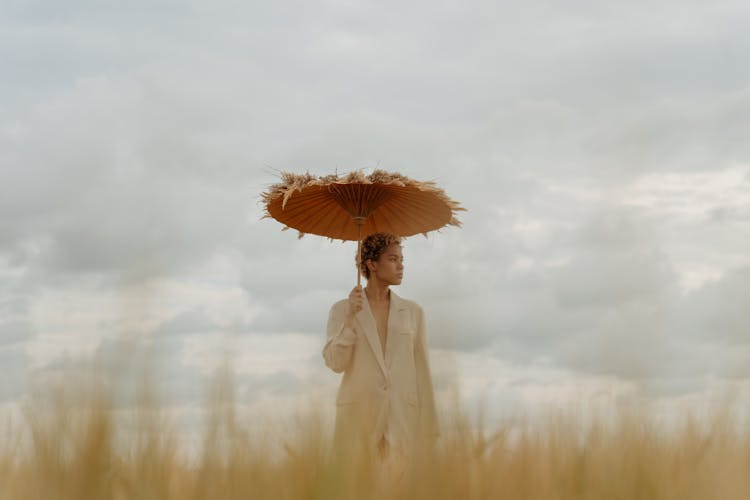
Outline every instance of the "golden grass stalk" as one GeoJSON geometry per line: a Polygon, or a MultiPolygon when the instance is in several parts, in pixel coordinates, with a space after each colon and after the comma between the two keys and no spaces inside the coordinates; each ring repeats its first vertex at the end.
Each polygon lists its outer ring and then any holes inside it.
{"type": "Polygon", "coordinates": [[[491,431],[472,421],[457,406],[444,416],[442,437],[436,448],[418,450],[399,481],[382,474],[367,454],[350,455],[338,460],[329,453],[329,435],[322,411],[296,415],[293,433],[272,424],[261,433],[251,432],[238,413],[230,377],[225,376],[211,386],[207,400],[208,414],[202,434],[203,446],[191,459],[181,446],[181,436],[145,385],[134,410],[127,419],[117,407],[114,386],[100,382],[84,385],[66,383],[33,397],[24,407],[22,425],[6,429],[0,449],[0,498],[17,500],[200,499],[501,499],[719,499],[750,499],[750,440],[728,411],[717,411],[706,426],[689,415],[668,433],[644,412],[618,409],[610,416],[561,413],[539,420],[510,421],[491,431]]]}

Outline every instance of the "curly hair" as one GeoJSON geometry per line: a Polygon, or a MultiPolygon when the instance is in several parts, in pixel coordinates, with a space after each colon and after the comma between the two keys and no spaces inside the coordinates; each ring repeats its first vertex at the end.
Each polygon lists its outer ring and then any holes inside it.
{"type": "Polygon", "coordinates": [[[380,232],[368,235],[361,243],[360,272],[368,281],[370,277],[370,271],[365,264],[367,260],[377,261],[388,246],[394,243],[401,245],[401,238],[393,234],[380,232]]]}

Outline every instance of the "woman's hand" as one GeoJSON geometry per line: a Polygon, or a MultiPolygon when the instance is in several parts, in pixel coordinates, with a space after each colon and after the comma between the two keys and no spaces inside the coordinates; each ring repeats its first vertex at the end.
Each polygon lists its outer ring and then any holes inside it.
{"type": "Polygon", "coordinates": [[[350,293],[348,298],[349,302],[349,307],[346,319],[348,326],[351,326],[354,316],[363,308],[363,290],[360,284],[359,286],[354,287],[350,293]]]}

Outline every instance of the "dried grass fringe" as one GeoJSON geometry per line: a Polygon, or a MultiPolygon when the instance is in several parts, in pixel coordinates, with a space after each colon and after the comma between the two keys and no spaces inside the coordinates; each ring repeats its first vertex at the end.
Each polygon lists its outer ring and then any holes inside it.
{"type": "MultiPolygon", "coordinates": [[[[461,227],[461,223],[456,216],[457,211],[467,211],[457,201],[453,200],[440,188],[432,181],[417,181],[396,172],[392,172],[376,169],[367,176],[361,169],[343,175],[333,174],[322,176],[316,176],[307,172],[303,174],[296,174],[288,172],[280,172],[281,182],[274,184],[266,191],[260,194],[265,207],[265,212],[263,218],[272,218],[267,207],[279,197],[283,197],[282,206],[283,208],[294,193],[312,186],[325,186],[333,184],[377,184],[394,185],[404,187],[413,187],[433,194],[450,208],[452,216],[447,225],[461,227]]],[[[300,239],[305,233],[299,232],[300,239]]],[[[285,227],[281,230],[286,230],[290,227],[285,227]]]]}

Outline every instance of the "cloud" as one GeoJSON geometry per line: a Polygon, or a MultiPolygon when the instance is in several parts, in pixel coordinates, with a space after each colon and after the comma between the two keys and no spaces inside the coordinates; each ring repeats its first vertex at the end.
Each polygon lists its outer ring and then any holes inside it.
{"type": "Polygon", "coordinates": [[[132,100],[139,101],[138,91],[107,80],[82,83],[78,89],[55,106],[60,108],[51,113],[40,113],[29,126],[34,132],[11,150],[16,154],[6,159],[13,167],[13,191],[4,196],[4,208],[0,226],[0,238],[16,263],[35,268],[43,274],[106,272],[158,274],[198,263],[233,238],[247,203],[247,196],[238,189],[232,194],[226,189],[165,171],[161,159],[171,148],[173,159],[178,146],[140,137],[137,112],[132,110],[132,100]],[[72,124],[65,123],[74,113],[79,119],[72,124]],[[36,146],[39,142],[46,144],[42,154],[36,146]],[[34,211],[22,210],[27,205],[34,206],[34,211]]]}
{"type": "Polygon", "coordinates": [[[29,322],[21,320],[17,320],[11,321],[0,322],[0,346],[6,346],[24,342],[31,339],[36,333],[29,322]]]}
{"type": "MultiPolygon", "coordinates": [[[[697,339],[724,344],[727,348],[736,352],[743,351],[750,356],[750,328],[748,324],[746,311],[747,297],[750,297],[750,266],[728,272],[719,280],[709,283],[687,295],[684,299],[684,306],[675,319],[683,335],[688,339],[697,339]]],[[[750,376],[750,369],[743,371],[750,376]]]]}
{"type": "Polygon", "coordinates": [[[157,337],[106,337],[101,340],[94,353],[63,353],[30,371],[31,376],[39,386],[56,384],[61,382],[81,384],[84,390],[91,384],[100,383],[111,389],[116,408],[121,410],[137,408],[144,403],[143,396],[148,393],[155,397],[157,403],[167,408],[200,405],[204,399],[207,383],[202,374],[191,370],[184,364],[185,338],[172,335],[157,337]]]}
{"type": "Polygon", "coordinates": [[[293,372],[288,370],[284,370],[265,375],[251,375],[247,374],[242,376],[237,379],[238,396],[243,403],[252,403],[265,396],[280,397],[301,396],[307,393],[309,387],[305,380],[293,372]]]}
{"type": "Polygon", "coordinates": [[[17,345],[6,346],[0,345],[0,364],[3,368],[3,375],[0,379],[0,402],[6,402],[15,400],[24,393],[27,387],[27,357],[22,347],[17,345]]]}
{"type": "Polygon", "coordinates": [[[176,336],[197,333],[204,333],[222,329],[221,325],[211,319],[203,308],[196,308],[183,311],[159,324],[153,331],[152,336],[158,338],[162,338],[165,336],[176,336]]]}
{"type": "MultiPolygon", "coordinates": [[[[299,241],[272,220],[259,220],[258,194],[276,179],[275,170],[326,172],[379,167],[438,182],[467,207],[462,228],[405,241],[406,280],[397,293],[420,302],[427,313],[430,346],[450,352],[484,353],[506,363],[540,363],[585,377],[610,375],[640,384],[656,394],[683,394],[714,376],[743,378],[748,376],[742,297],[747,297],[748,199],[748,44],[741,3],[661,2],[658,6],[536,3],[376,4],[353,7],[333,2],[281,4],[223,2],[213,5],[165,2],[102,8],[74,2],[42,9],[39,2],[12,2],[0,25],[10,41],[0,49],[9,76],[0,83],[5,100],[0,127],[0,349],[16,381],[28,358],[51,374],[78,367],[85,354],[122,351],[114,336],[147,331],[153,356],[165,362],[157,377],[175,404],[193,404],[208,365],[220,358],[210,344],[225,335],[239,337],[237,349],[253,350],[243,366],[263,367],[242,382],[248,400],[276,392],[294,394],[312,378],[320,353],[308,358],[291,348],[314,350],[324,330],[328,308],[355,285],[354,246],[309,236],[299,241]]],[[[487,380],[497,365],[487,362],[487,380]]]]}
{"type": "Polygon", "coordinates": [[[418,298],[425,299],[430,346],[473,353],[490,348],[498,359],[509,362],[532,363],[541,362],[587,376],[613,375],[635,381],[652,395],[676,395],[699,390],[711,376],[745,376],[740,368],[748,353],[720,347],[717,341],[744,342],[745,334],[740,312],[744,271],[730,269],[721,281],[685,295],[681,290],[678,270],[653,219],[632,208],[595,199],[564,200],[558,197],[555,201],[562,204],[557,214],[570,213],[573,206],[583,204],[587,209],[574,211],[588,216],[558,224],[548,216],[530,224],[498,212],[495,220],[504,230],[487,233],[480,245],[487,250],[497,242],[496,258],[472,258],[469,242],[449,242],[450,255],[441,255],[439,239],[419,243],[412,253],[426,269],[438,270],[423,277],[428,285],[416,285],[418,298]],[[519,267],[517,254],[525,255],[519,267]],[[554,254],[545,255],[553,244],[554,254]]]}
{"type": "Polygon", "coordinates": [[[573,255],[567,263],[556,270],[552,279],[557,299],[565,307],[623,306],[635,300],[659,300],[659,295],[675,285],[676,276],[668,257],[661,249],[659,241],[650,234],[647,222],[633,214],[616,207],[610,208],[604,206],[571,237],[579,239],[573,243],[577,245],[569,251],[573,255]]]}

